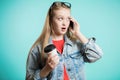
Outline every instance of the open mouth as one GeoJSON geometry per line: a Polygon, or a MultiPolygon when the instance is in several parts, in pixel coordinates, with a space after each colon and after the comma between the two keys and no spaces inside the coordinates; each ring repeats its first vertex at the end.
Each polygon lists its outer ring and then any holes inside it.
{"type": "Polygon", "coordinates": [[[62,28],[62,30],[65,30],[67,28],[62,28]]]}

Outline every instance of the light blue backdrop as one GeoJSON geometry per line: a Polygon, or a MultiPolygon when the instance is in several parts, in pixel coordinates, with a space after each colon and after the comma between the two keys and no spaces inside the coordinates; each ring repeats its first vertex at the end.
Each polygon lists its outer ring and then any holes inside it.
{"type": "MultiPolygon", "coordinates": [[[[54,0],[4,0],[0,0],[0,80],[24,80],[25,78],[26,59],[31,46],[38,37],[40,35],[45,19],[49,6],[51,5],[54,0]]],[[[118,0],[66,0],[66,1],[71,3],[72,5],[72,15],[77,19],[81,26],[81,32],[88,37],[92,37],[92,36],[96,37],[97,41],[95,42],[102,48],[104,53],[103,58],[95,63],[89,64],[88,62],[86,65],[86,72],[87,80],[120,80],[120,57],[120,34],[120,1],[118,0]]]]}

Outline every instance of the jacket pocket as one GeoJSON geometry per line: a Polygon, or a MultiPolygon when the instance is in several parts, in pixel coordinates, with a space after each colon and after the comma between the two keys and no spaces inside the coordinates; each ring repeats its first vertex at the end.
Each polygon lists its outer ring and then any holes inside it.
{"type": "Polygon", "coordinates": [[[83,58],[80,52],[81,51],[77,51],[69,55],[73,64],[75,72],[75,73],[79,74],[80,70],[81,71],[84,64],[83,58]]]}
{"type": "Polygon", "coordinates": [[[79,66],[83,64],[84,63],[83,58],[80,52],[81,51],[76,51],[78,52],[75,52],[71,54],[70,53],[70,58],[71,58],[74,64],[74,65],[79,66]]]}
{"type": "Polygon", "coordinates": [[[81,53],[79,52],[81,51],[76,51],[78,52],[75,52],[69,55],[72,59],[78,59],[82,57],[81,53]]]}

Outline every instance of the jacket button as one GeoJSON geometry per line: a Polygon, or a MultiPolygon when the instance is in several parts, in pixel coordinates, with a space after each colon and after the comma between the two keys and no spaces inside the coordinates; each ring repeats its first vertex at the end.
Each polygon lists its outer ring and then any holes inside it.
{"type": "Polygon", "coordinates": [[[71,71],[71,69],[68,69],[68,71],[71,71]]]}

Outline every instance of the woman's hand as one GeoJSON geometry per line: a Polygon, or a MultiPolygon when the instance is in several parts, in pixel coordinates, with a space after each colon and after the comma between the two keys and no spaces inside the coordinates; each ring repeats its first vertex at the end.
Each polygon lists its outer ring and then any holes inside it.
{"type": "Polygon", "coordinates": [[[59,58],[58,55],[52,55],[52,53],[48,53],[48,56],[45,67],[40,71],[40,77],[45,77],[56,67],[59,62],[59,58]]]}
{"type": "Polygon", "coordinates": [[[78,22],[73,18],[72,18],[69,20],[73,22],[73,28],[70,28],[70,32],[71,31],[73,35],[75,35],[78,40],[80,40],[80,42],[84,44],[88,42],[88,40],[80,31],[80,26],[78,22]]]}
{"type": "Polygon", "coordinates": [[[73,18],[71,17],[70,21],[74,22],[73,23],[73,28],[71,27],[70,26],[70,30],[74,36],[75,34],[76,38],[79,34],[80,32],[80,26],[78,22],[73,18]]]}
{"type": "Polygon", "coordinates": [[[48,53],[48,57],[46,62],[46,66],[49,71],[51,71],[56,67],[59,62],[59,58],[58,55],[54,54],[56,55],[52,55],[52,53],[48,53]]]}

